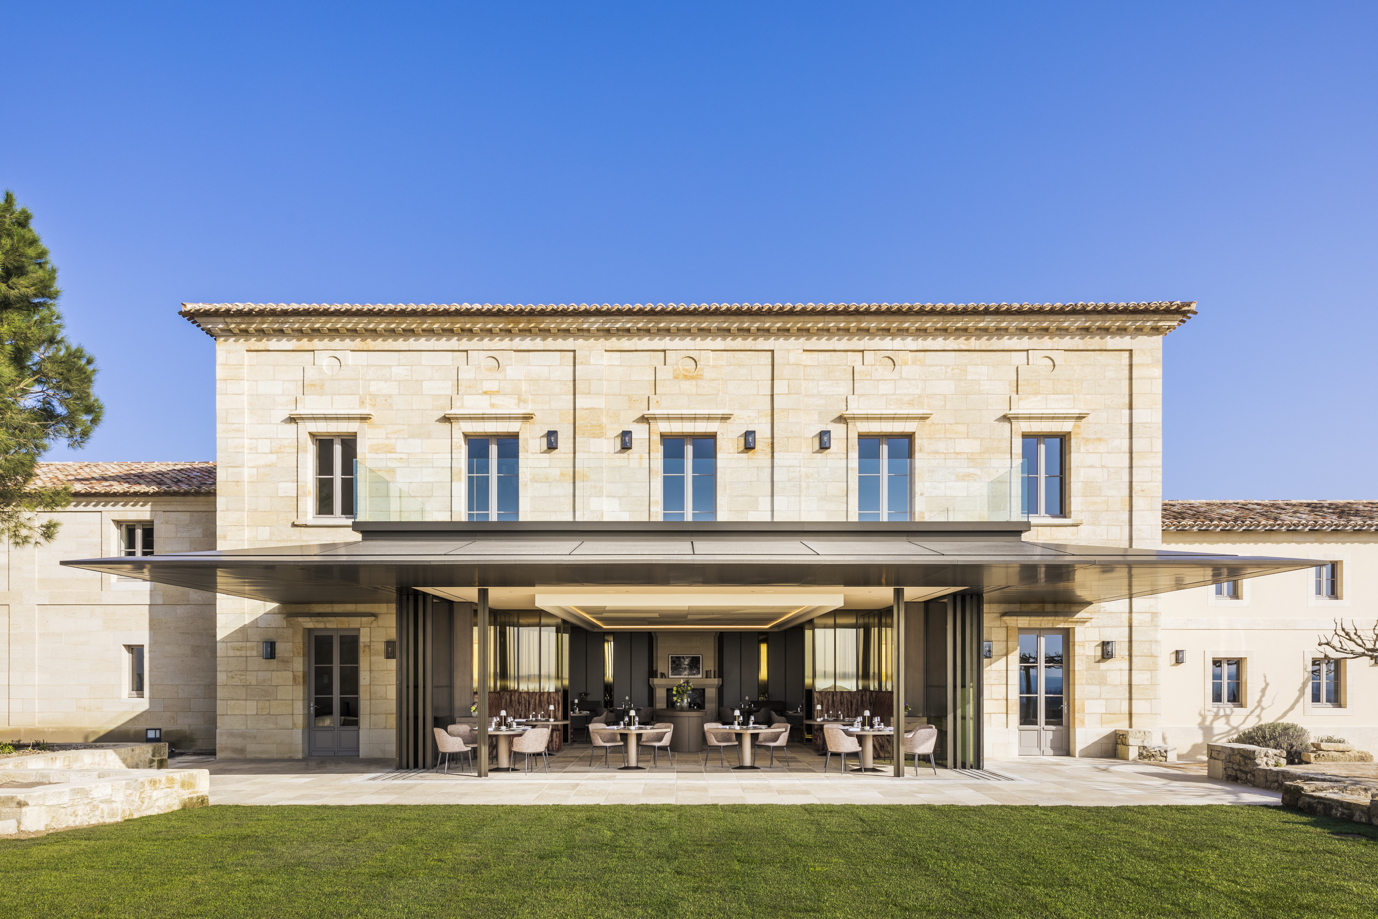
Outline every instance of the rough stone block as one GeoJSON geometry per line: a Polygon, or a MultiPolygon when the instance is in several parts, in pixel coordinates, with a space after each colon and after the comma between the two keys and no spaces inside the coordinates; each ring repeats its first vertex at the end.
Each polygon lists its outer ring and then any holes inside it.
{"type": "Polygon", "coordinates": [[[1363,751],[1339,752],[1313,750],[1302,752],[1301,757],[1303,762],[1320,764],[1325,763],[1365,763],[1374,762],[1373,754],[1363,751]]]}

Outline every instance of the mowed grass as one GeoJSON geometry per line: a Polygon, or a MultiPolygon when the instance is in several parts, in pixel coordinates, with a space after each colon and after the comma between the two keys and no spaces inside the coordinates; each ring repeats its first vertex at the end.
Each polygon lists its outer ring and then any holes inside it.
{"type": "Polygon", "coordinates": [[[1378,916],[1378,829],[1273,808],[1212,806],[1089,808],[910,806],[451,806],[243,807],[223,806],[139,819],[122,824],[0,842],[0,896],[9,915],[156,917],[521,917],[1032,916],[1171,916],[1175,917],[1378,916]]]}

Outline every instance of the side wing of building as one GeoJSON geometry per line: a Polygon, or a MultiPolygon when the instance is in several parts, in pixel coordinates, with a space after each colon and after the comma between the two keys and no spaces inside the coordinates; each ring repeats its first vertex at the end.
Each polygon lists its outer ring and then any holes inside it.
{"type": "Polygon", "coordinates": [[[98,553],[103,556],[207,550],[215,547],[215,468],[213,463],[129,463],[41,463],[42,484],[69,484],[75,493],[71,506],[51,516],[62,525],[56,538],[47,545],[5,548],[0,571],[0,664],[4,669],[0,698],[4,721],[0,740],[67,742],[143,740],[146,728],[161,728],[163,738],[178,749],[210,749],[215,745],[216,672],[215,595],[59,566],[60,560],[98,553]]]}
{"type": "Polygon", "coordinates": [[[1304,725],[1315,738],[1331,734],[1368,751],[1378,750],[1378,666],[1365,659],[1331,659],[1319,643],[1342,619],[1372,630],[1378,598],[1378,501],[1168,501],[1164,503],[1163,548],[1317,559],[1317,568],[1168,593],[1162,598],[1163,728],[1165,742],[1177,748],[1180,759],[1205,759],[1207,743],[1227,741],[1243,728],[1264,722],[1285,721],[1304,725]]]}

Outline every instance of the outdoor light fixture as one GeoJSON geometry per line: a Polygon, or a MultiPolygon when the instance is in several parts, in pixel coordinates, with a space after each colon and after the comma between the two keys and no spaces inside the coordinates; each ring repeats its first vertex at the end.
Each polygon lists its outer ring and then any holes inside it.
{"type": "Polygon", "coordinates": [[[145,728],[145,742],[152,743],[158,743],[162,742],[162,733],[161,728],[145,728]]]}
{"type": "Polygon", "coordinates": [[[632,449],[632,432],[629,430],[625,430],[620,433],[620,449],[624,450],[628,450],[632,449]]]}
{"type": "Polygon", "coordinates": [[[991,659],[993,655],[993,642],[989,641],[985,641],[983,644],[983,658],[987,659],[991,659]]]}
{"type": "Polygon", "coordinates": [[[397,642],[394,640],[389,640],[384,642],[384,658],[388,660],[395,660],[397,656],[397,642]]]}
{"type": "Polygon", "coordinates": [[[1103,660],[1113,659],[1115,655],[1115,643],[1112,641],[1101,641],[1101,656],[1103,660]]]}
{"type": "Polygon", "coordinates": [[[829,450],[831,447],[831,430],[821,430],[818,436],[819,446],[819,450],[829,450]]]}
{"type": "Polygon", "coordinates": [[[272,640],[266,640],[262,642],[262,659],[269,660],[275,659],[276,655],[276,642],[272,640]]]}
{"type": "Polygon", "coordinates": [[[558,432],[555,430],[546,431],[545,437],[546,445],[546,449],[554,451],[558,449],[558,432]]]}
{"type": "Polygon", "coordinates": [[[756,432],[753,430],[749,430],[744,433],[744,449],[750,451],[756,449],[756,432]]]}
{"type": "Polygon", "coordinates": [[[1183,664],[1185,661],[1185,650],[1176,650],[1173,652],[1174,656],[1174,664],[1183,664]]]}

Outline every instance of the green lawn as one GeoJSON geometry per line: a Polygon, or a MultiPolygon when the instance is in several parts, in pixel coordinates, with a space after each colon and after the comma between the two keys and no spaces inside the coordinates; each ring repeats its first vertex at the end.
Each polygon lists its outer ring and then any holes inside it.
{"type": "Polygon", "coordinates": [[[892,806],[628,806],[360,807],[213,807],[25,840],[0,841],[0,904],[13,916],[253,916],[650,917],[833,916],[1204,916],[1378,916],[1378,829],[1257,806],[1079,808],[892,806]]]}

